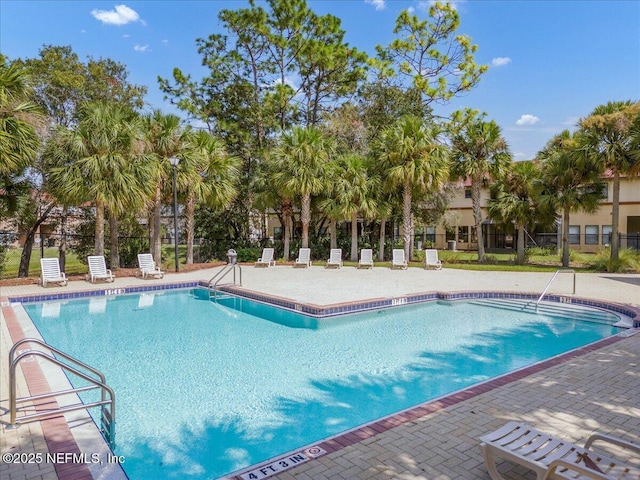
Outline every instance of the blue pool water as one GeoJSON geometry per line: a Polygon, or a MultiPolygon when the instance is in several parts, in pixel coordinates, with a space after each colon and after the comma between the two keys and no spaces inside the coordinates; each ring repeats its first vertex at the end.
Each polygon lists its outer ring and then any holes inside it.
{"type": "Polygon", "coordinates": [[[152,478],[201,479],[215,478],[411,406],[617,333],[617,329],[608,325],[509,311],[464,303],[448,304],[430,303],[317,320],[248,301],[220,300],[245,311],[240,311],[210,302],[200,291],[175,291],[24,305],[46,342],[103,371],[117,395],[116,454],[125,456],[124,469],[131,480],[152,478]]]}

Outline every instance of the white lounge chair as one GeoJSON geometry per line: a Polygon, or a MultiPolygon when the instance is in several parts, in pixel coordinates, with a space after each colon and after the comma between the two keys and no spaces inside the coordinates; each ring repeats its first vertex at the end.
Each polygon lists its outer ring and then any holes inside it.
{"type": "Polygon", "coordinates": [[[88,276],[91,283],[93,283],[97,280],[103,279],[109,282],[113,282],[115,277],[112,273],[110,269],[107,270],[104,256],[100,255],[100,256],[87,256],[88,262],[89,272],[88,276]]]}
{"type": "Polygon", "coordinates": [[[438,257],[438,253],[436,249],[425,249],[425,268],[433,267],[437,270],[440,270],[442,268],[442,264],[438,257]]]}
{"type": "Polygon", "coordinates": [[[393,249],[392,254],[392,262],[391,269],[398,268],[407,269],[408,265],[405,259],[404,249],[393,249]]]}
{"type": "Polygon", "coordinates": [[[256,261],[255,265],[256,267],[260,266],[264,266],[269,267],[272,265],[276,265],[274,258],[274,248],[264,248],[262,252],[262,256],[256,261]]]}
{"type": "Polygon", "coordinates": [[[294,267],[301,266],[306,268],[311,266],[311,261],[310,256],[311,252],[309,248],[300,248],[298,258],[295,260],[294,267]]]}
{"type": "Polygon", "coordinates": [[[56,283],[62,286],[67,285],[67,279],[65,273],[60,270],[59,258],[40,258],[41,270],[41,283],[43,287],[46,287],[47,283],[56,283]]]}
{"type": "Polygon", "coordinates": [[[330,252],[330,257],[327,261],[326,268],[333,267],[331,266],[335,266],[340,269],[343,265],[342,256],[342,249],[331,249],[330,252]]]}
{"type": "Polygon", "coordinates": [[[163,278],[164,274],[157,265],[156,266],[151,253],[146,253],[144,254],[138,254],[138,259],[139,269],[136,273],[136,277],[139,273],[142,277],[144,279],[148,276],[152,276],[158,278],[163,278]]]}
{"type": "Polygon", "coordinates": [[[618,460],[607,457],[591,449],[592,444],[597,441],[604,442],[640,453],[640,446],[621,439],[596,433],[590,436],[583,448],[558,438],[538,431],[527,425],[519,422],[509,422],[501,428],[480,438],[481,442],[480,447],[484,456],[488,472],[493,480],[504,480],[497,470],[495,460],[496,456],[509,460],[536,472],[537,480],[552,479],[640,479],[640,469],[636,466],[632,466],[622,463],[618,460]]]}
{"type": "Polygon", "coordinates": [[[362,249],[361,252],[360,259],[358,264],[358,268],[374,268],[373,253],[373,249],[362,249]]]}

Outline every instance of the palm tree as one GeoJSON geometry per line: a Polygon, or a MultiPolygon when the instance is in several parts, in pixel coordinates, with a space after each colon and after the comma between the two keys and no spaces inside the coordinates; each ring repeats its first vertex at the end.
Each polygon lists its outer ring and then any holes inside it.
{"type": "Polygon", "coordinates": [[[601,172],[608,170],[613,174],[612,215],[611,261],[617,261],[619,254],[619,219],[620,179],[621,175],[638,175],[640,171],[640,102],[620,101],[598,106],[587,118],[580,120],[580,126],[583,132],[581,150],[585,154],[597,162],[601,172]]]}
{"type": "Polygon", "coordinates": [[[511,161],[511,158],[506,140],[502,136],[501,130],[495,121],[485,121],[484,116],[476,117],[474,112],[468,112],[464,118],[462,127],[452,137],[452,170],[455,176],[462,179],[469,178],[471,182],[471,195],[474,220],[478,244],[478,262],[484,262],[485,256],[484,241],[482,229],[481,194],[483,185],[491,178],[496,181],[503,175],[511,161]]]}
{"type": "Polygon", "coordinates": [[[80,121],[70,130],[60,127],[56,132],[45,154],[53,166],[49,179],[53,188],[69,203],[80,203],[89,201],[95,204],[96,210],[95,241],[95,255],[104,255],[104,221],[106,208],[113,220],[111,231],[111,268],[117,268],[117,217],[127,210],[135,210],[142,207],[151,193],[152,183],[148,181],[152,176],[149,159],[142,148],[139,118],[126,106],[114,103],[97,102],[84,105],[80,110],[80,121]]]}
{"type": "Polygon", "coordinates": [[[410,258],[410,248],[413,231],[412,218],[412,211],[413,193],[439,189],[449,177],[448,148],[438,140],[442,130],[434,124],[425,124],[421,118],[413,116],[406,116],[399,119],[397,123],[383,131],[379,142],[376,146],[375,156],[381,161],[385,176],[391,184],[402,189],[403,201],[403,237],[405,254],[406,258],[410,258]]]}
{"type": "Polygon", "coordinates": [[[492,194],[488,204],[488,212],[490,217],[502,223],[513,222],[517,229],[517,258],[516,263],[520,265],[524,264],[525,250],[525,230],[528,225],[532,225],[538,216],[539,209],[536,201],[539,188],[540,173],[534,162],[519,162],[514,164],[509,172],[492,185],[491,192],[492,194]]]}
{"type": "Polygon", "coordinates": [[[0,197],[3,201],[0,210],[0,216],[14,213],[18,206],[18,197],[29,193],[31,184],[22,177],[23,170],[34,162],[40,144],[40,140],[37,133],[37,128],[43,123],[44,117],[36,104],[30,101],[30,92],[27,86],[26,72],[14,63],[7,65],[5,57],[0,54],[0,159],[0,197]]]}
{"type": "Polygon", "coordinates": [[[377,179],[369,174],[369,170],[365,157],[355,154],[347,154],[339,157],[332,165],[332,171],[330,185],[328,189],[329,195],[320,205],[322,209],[328,212],[333,221],[344,218],[351,218],[351,251],[350,258],[353,262],[358,260],[358,245],[357,220],[359,215],[367,216],[372,215],[376,208],[376,204],[374,196],[378,185],[377,179]]]}
{"type": "MultiPolygon", "coordinates": [[[[180,158],[182,150],[186,147],[184,135],[186,131],[182,128],[180,117],[170,114],[164,114],[159,110],[155,110],[143,119],[148,151],[152,154],[150,158],[150,167],[153,171],[152,178],[155,184],[155,193],[151,202],[150,241],[150,249],[156,263],[161,265],[161,209],[166,195],[170,195],[172,168],[168,158],[175,157],[180,158]]],[[[177,172],[183,171],[180,164],[177,172]]]]}
{"type": "Polygon", "coordinates": [[[591,213],[597,210],[602,196],[603,185],[599,180],[599,173],[595,164],[580,154],[579,148],[580,140],[578,134],[573,135],[567,129],[554,137],[538,155],[538,159],[541,160],[542,186],[541,201],[554,209],[562,211],[562,266],[569,267],[569,253],[570,211],[583,211],[587,213],[591,213]]]}
{"type": "Polygon", "coordinates": [[[29,99],[30,92],[27,86],[27,78],[24,70],[14,63],[7,65],[5,58],[0,53],[0,159],[0,176],[5,177],[16,174],[20,174],[35,158],[40,142],[35,128],[42,124],[44,118],[38,106],[29,99]]]}
{"type": "Polygon", "coordinates": [[[185,203],[185,231],[187,244],[186,261],[187,265],[193,263],[193,245],[195,222],[195,210],[197,202],[202,202],[212,207],[219,208],[224,208],[230,205],[237,193],[235,182],[239,174],[240,162],[238,158],[227,154],[224,145],[221,140],[204,131],[199,131],[195,133],[188,131],[185,136],[186,144],[180,155],[181,160],[178,166],[178,190],[183,192],[186,198],[185,203]]]}
{"type": "Polygon", "coordinates": [[[325,178],[331,147],[318,128],[312,127],[295,127],[281,138],[279,145],[273,151],[276,171],[274,175],[275,182],[291,195],[301,197],[302,248],[308,248],[309,226],[311,218],[311,198],[325,189],[325,178]]]}

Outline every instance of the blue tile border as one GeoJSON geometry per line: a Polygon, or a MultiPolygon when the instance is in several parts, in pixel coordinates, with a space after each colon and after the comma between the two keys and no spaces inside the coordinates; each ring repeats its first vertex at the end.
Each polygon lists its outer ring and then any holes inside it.
{"type": "Polygon", "coordinates": [[[199,282],[195,281],[183,282],[168,284],[147,285],[131,287],[108,288],[96,290],[80,291],[64,293],[46,294],[37,294],[21,296],[8,296],[8,301],[12,303],[28,303],[67,299],[76,299],[103,296],[113,296],[152,291],[167,290],[187,288],[194,288],[199,286],[199,282]]]}
{"type": "MultiPolygon", "coordinates": [[[[369,310],[436,301],[453,301],[483,299],[515,299],[536,301],[539,297],[539,293],[480,291],[454,292],[432,292],[413,294],[390,298],[375,299],[323,306],[302,303],[253,291],[246,290],[236,286],[225,285],[220,287],[221,291],[249,299],[284,308],[318,318],[324,318],[347,313],[363,312],[369,310]]],[[[632,306],[592,299],[563,295],[549,294],[544,297],[545,301],[555,302],[561,304],[568,303],[575,305],[598,308],[625,315],[633,320],[634,328],[640,327],[640,309],[632,306]]],[[[206,288],[207,284],[202,282],[201,286],[206,288]]]]}
{"type": "MultiPolygon", "coordinates": [[[[371,299],[323,306],[305,303],[244,289],[234,285],[224,285],[219,287],[220,291],[293,311],[317,318],[325,318],[348,313],[354,313],[383,308],[390,308],[405,305],[439,301],[453,301],[483,299],[515,299],[536,301],[539,297],[539,293],[482,291],[448,292],[429,292],[386,298],[371,299]]],[[[102,296],[121,295],[144,292],[199,287],[208,288],[208,283],[204,281],[191,281],[166,284],[147,285],[49,294],[41,294],[7,297],[10,303],[27,303],[67,299],[75,299],[102,296]]],[[[632,306],[586,298],[555,294],[549,294],[544,297],[546,301],[598,308],[625,315],[632,319],[634,327],[640,327],[640,309],[632,306]]]]}

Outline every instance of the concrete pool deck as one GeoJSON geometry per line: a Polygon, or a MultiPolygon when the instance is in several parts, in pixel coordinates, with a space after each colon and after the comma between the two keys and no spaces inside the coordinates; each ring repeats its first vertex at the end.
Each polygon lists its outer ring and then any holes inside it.
{"type": "MultiPolygon", "coordinates": [[[[458,401],[441,401],[437,408],[425,409],[422,415],[412,415],[364,438],[355,439],[327,454],[271,478],[292,479],[312,479],[395,478],[418,479],[489,478],[479,450],[477,437],[513,419],[523,420],[542,430],[576,441],[583,441],[594,429],[640,441],[640,408],[637,400],[640,396],[640,334],[593,349],[589,349],[539,370],[526,372],[458,401]]],[[[284,266],[257,268],[243,265],[243,288],[307,303],[321,305],[434,291],[443,292],[476,291],[542,292],[552,273],[486,272],[446,269],[439,271],[410,268],[404,271],[378,267],[372,270],[358,270],[352,267],[328,270],[321,267],[306,269],[284,266]]],[[[210,279],[221,267],[184,273],[167,274],[163,280],[143,280],[130,277],[116,278],[114,284],[73,281],[66,287],[40,287],[36,285],[1,287],[0,297],[7,298],[46,293],[50,294],[145,285],[155,285],[210,279]]],[[[576,296],[640,307],[640,275],[580,274],[576,274],[576,296]]],[[[36,422],[13,430],[2,429],[0,444],[2,452],[46,452],[48,447],[40,423],[36,422]]],[[[0,461],[0,478],[13,480],[31,478],[92,478],[87,472],[72,472],[50,464],[7,464],[0,461]]],[[[6,409],[8,393],[7,354],[13,340],[8,331],[6,313],[10,307],[3,304],[0,349],[2,372],[0,379],[0,406],[6,409]]],[[[549,293],[567,294],[572,292],[572,274],[561,274],[549,293]]],[[[534,478],[523,469],[504,461],[500,467],[509,479],[534,478]]],[[[28,393],[24,378],[20,378],[18,396],[28,393]]]]}

